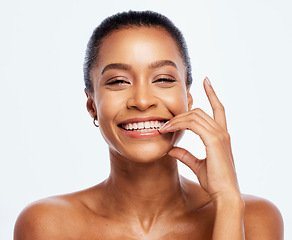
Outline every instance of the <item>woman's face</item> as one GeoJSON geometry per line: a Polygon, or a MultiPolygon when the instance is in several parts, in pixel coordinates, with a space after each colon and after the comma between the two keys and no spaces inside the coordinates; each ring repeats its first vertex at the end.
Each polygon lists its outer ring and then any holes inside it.
{"type": "Polygon", "coordinates": [[[156,160],[164,156],[182,137],[182,131],[161,135],[156,129],[169,119],[190,109],[192,104],[192,98],[186,86],[186,70],[178,49],[174,41],[166,31],[156,27],[134,27],[129,29],[118,30],[103,39],[99,53],[98,64],[91,70],[91,75],[94,91],[88,95],[87,107],[92,116],[97,116],[101,133],[108,144],[111,152],[117,157],[139,162],[148,162],[156,160]]]}

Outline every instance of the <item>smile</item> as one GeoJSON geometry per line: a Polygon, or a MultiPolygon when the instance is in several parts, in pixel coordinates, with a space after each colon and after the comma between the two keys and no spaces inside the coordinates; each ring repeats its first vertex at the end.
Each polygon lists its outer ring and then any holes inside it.
{"type": "Polygon", "coordinates": [[[147,117],[145,118],[134,118],[126,120],[118,124],[119,130],[120,129],[122,134],[128,138],[139,139],[145,140],[153,138],[158,137],[161,135],[158,130],[162,125],[170,119],[158,117],[147,117]]]}
{"type": "Polygon", "coordinates": [[[158,130],[165,122],[165,121],[154,120],[156,121],[148,121],[140,122],[136,122],[121,124],[120,126],[124,129],[128,131],[142,132],[150,132],[154,130],[158,130]]]}

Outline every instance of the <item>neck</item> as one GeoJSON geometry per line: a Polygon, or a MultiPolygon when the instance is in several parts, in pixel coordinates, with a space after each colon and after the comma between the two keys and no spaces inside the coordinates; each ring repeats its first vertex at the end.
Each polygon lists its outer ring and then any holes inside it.
{"type": "Polygon", "coordinates": [[[110,153],[111,163],[111,172],[109,177],[105,184],[107,195],[110,199],[107,200],[114,213],[121,216],[138,220],[142,223],[146,223],[150,226],[151,222],[155,221],[158,217],[168,213],[171,214],[173,209],[184,205],[184,200],[178,174],[177,163],[176,159],[166,156],[154,162],[148,163],[140,163],[120,160],[112,153],[110,153]]]}

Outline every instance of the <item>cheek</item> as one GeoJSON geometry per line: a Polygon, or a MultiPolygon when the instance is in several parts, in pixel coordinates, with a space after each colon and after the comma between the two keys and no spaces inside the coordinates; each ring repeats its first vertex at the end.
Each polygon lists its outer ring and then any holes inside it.
{"type": "Polygon", "coordinates": [[[171,113],[175,116],[185,112],[188,111],[188,107],[187,94],[186,90],[182,87],[181,88],[170,91],[162,96],[161,97],[161,101],[163,97],[163,101],[171,113]]]}
{"type": "Polygon", "coordinates": [[[103,136],[103,137],[108,144],[111,145],[114,140],[113,130],[114,126],[114,120],[118,113],[121,109],[123,104],[123,100],[121,98],[113,96],[109,93],[105,94],[96,94],[99,96],[96,98],[97,106],[97,115],[99,123],[100,129],[100,131],[103,136]]]}
{"type": "Polygon", "coordinates": [[[115,102],[111,96],[108,95],[110,94],[98,94],[99,97],[96,99],[97,105],[97,110],[98,118],[101,125],[105,120],[109,119],[113,119],[112,118],[114,114],[116,105],[115,102]]]}

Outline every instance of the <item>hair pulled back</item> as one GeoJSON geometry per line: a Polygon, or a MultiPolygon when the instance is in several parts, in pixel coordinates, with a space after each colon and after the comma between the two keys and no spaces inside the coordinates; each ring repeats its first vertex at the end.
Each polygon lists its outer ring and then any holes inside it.
{"type": "Polygon", "coordinates": [[[100,25],[96,27],[91,36],[87,45],[86,53],[85,58],[83,69],[84,75],[84,80],[86,88],[91,93],[93,90],[90,73],[94,65],[97,63],[99,50],[103,39],[108,35],[117,30],[129,28],[133,26],[142,27],[160,27],[164,29],[168,32],[175,42],[178,48],[186,68],[187,77],[186,84],[188,88],[192,83],[191,69],[191,65],[187,47],[185,40],[180,30],[166,17],[161,14],[151,11],[130,11],[126,12],[119,13],[109,17],[102,21],[100,25]]]}

